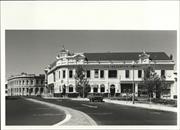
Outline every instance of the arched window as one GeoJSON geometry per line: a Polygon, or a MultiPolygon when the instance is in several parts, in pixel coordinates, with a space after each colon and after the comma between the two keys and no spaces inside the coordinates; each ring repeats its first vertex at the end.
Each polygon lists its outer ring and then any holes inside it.
{"type": "Polygon", "coordinates": [[[31,85],[33,85],[33,80],[31,80],[31,85]]]}
{"type": "Polygon", "coordinates": [[[30,84],[29,83],[28,79],[26,82],[26,85],[30,84]]]}
{"type": "Polygon", "coordinates": [[[69,92],[73,92],[73,85],[69,85],[69,92]]]}
{"type": "Polygon", "coordinates": [[[98,85],[93,85],[93,92],[96,93],[98,92],[98,85]]]}
{"type": "Polygon", "coordinates": [[[100,92],[105,92],[105,86],[106,85],[102,84],[100,86],[100,92]]]}

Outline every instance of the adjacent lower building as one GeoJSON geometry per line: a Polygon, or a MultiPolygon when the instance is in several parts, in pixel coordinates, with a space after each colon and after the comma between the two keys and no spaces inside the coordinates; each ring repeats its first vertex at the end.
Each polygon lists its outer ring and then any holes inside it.
{"type": "Polygon", "coordinates": [[[24,96],[35,95],[33,96],[38,95],[42,95],[44,93],[45,81],[45,75],[43,74],[38,75],[38,76],[34,74],[21,73],[20,75],[14,75],[8,78],[7,85],[7,95],[10,96],[24,96]]]}
{"type": "Polygon", "coordinates": [[[173,98],[177,93],[175,84],[174,73],[174,61],[172,60],[172,56],[168,56],[166,53],[162,52],[119,52],[113,53],[115,52],[99,53],[73,53],[69,51],[64,48],[62,49],[56,58],[56,60],[45,69],[46,76],[47,82],[48,94],[54,96],[63,96],[63,93],[66,93],[66,97],[67,96],[77,95],[76,88],[76,81],[74,77],[75,76],[77,67],[81,66],[85,69],[86,73],[86,77],[88,80],[91,88],[90,93],[100,93],[106,96],[117,96],[129,93],[135,92],[135,96],[139,96],[147,94],[147,91],[143,87],[144,68],[148,66],[152,66],[157,74],[160,76],[164,76],[167,87],[161,96],[163,98],[173,98]],[[134,85],[134,90],[132,89],[134,85]]]}

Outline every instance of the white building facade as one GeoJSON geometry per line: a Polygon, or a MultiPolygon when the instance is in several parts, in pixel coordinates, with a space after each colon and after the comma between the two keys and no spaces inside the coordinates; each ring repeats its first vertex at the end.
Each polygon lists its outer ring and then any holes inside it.
{"type": "Polygon", "coordinates": [[[60,52],[60,54],[56,57],[56,61],[47,67],[46,71],[47,81],[48,93],[53,96],[63,96],[63,93],[66,93],[66,96],[70,96],[77,95],[76,88],[76,81],[74,77],[78,66],[82,66],[86,72],[86,77],[88,80],[91,88],[90,93],[100,93],[106,96],[119,96],[125,93],[130,93],[135,92],[135,96],[140,96],[146,93],[142,88],[143,82],[144,72],[144,68],[148,66],[152,66],[157,74],[160,76],[165,76],[165,81],[168,86],[162,98],[172,98],[177,93],[176,88],[174,85],[174,80],[175,80],[173,75],[174,71],[174,61],[168,56],[163,52],[131,52],[103,53],[72,53],[64,48],[60,52]],[[134,85],[134,90],[132,89],[134,85]]]}
{"type": "Polygon", "coordinates": [[[44,90],[45,84],[45,75],[43,74],[38,75],[38,76],[34,74],[32,74],[22,73],[18,75],[14,75],[8,78],[7,85],[7,95],[10,96],[30,96],[30,95],[32,96],[41,95],[43,94],[45,89],[44,90]]]}

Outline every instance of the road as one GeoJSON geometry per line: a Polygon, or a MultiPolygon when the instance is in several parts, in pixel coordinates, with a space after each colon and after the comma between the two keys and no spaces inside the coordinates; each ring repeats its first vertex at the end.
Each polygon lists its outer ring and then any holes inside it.
{"type": "Polygon", "coordinates": [[[63,111],[52,108],[47,106],[29,101],[25,100],[24,98],[18,97],[12,97],[14,98],[6,99],[6,125],[52,125],[57,123],[65,118],[65,114],[63,111]]]}
{"type": "Polygon", "coordinates": [[[147,109],[134,107],[120,105],[118,104],[114,104],[102,102],[97,102],[81,101],[77,101],[66,99],[40,99],[38,100],[42,100],[53,103],[79,110],[87,114],[95,120],[98,125],[176,125],[177,123],[177,113],[154,110],[147,109]]]}

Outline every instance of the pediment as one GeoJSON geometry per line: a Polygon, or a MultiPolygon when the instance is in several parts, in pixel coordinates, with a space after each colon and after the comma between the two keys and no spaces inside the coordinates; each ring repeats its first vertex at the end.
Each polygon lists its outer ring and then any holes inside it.
{"type": "Polygon", "coordinates": [[[145,52],[143,52],[143,53],[139,55],[139,59],[145,60],[143,59],[149,59],[150,55],[149,55],[145,52]]]}
{"type": "Polygon", "coordinates": [[[143,53],[139,55],[139,61],[142,63],[149,63],[149,59],[150,55],[148,55],[144,50],[143,53]]]}
{"type": "Polygon", "coordinates": [[[74,59],[79,60],[81,60],[85,58],[86,57],[82,54],[76,54],[75,56],[74,54],[74,59]]]}

